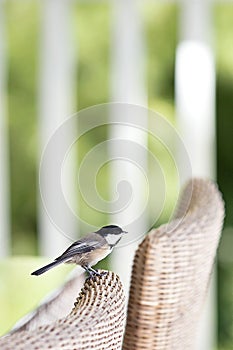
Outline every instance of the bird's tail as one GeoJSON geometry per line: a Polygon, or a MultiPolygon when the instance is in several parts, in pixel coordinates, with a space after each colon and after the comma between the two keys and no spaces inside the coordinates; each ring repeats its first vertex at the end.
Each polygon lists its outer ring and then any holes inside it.
{"type": "Polygon", "coordinates": [[[37,276],[42,274],[54,267],[62,263],[63,262],[65,261],[63,260],[58,260],[60,261],[55,261],[35,271],[31,273],[31,275],[35,275],[37,276]]]}

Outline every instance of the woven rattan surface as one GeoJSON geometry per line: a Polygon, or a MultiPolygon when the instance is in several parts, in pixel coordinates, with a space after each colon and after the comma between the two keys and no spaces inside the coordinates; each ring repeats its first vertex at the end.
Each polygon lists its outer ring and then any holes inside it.
{"type": "Polygon", "coordinates": [[[134,261],[130,292],[126,330],[123,347],[124,350],[141,350],[145,349],[152,350],[184,350],[193,348],[195,334],[198,318],[202,308],[208,285],[221,232],[224,215],[224,205],[220,194],[217,188],[212,182],[197,179],[189,183],[185,189],[179,203],[175,218],[171,223],[151,231],[138,248],[134,261]]]}
{"type": "Polygon", "coordinates": [[[0,339],[0,350],[30,350],[61,349],[65,350],[116,349],[121,349],[125,318],[125,299],[122,285],[117,275],[111,272],[109,272],[101,277],[97,276],[90,279],[86,280],[73,309],[69,315],[52,324],[41,326],[33,331],[19,331],[0,339]]]}

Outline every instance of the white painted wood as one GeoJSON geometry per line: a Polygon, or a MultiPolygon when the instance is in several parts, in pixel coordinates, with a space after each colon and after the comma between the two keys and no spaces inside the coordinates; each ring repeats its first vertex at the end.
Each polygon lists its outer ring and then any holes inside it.
{"type": "MultiPolygon", "coordinates": [[[[41,155],[56,129],[71,115],[74,93],[74,55],[71,37],[71,17],[72,9],[70,0],[47,0],[42,2],[41,42],[40,47],[39,94],[39,136],[41,155]]],[[[45,184],[48,201],[53,208],[59,207],[60,217],[51,217],[50,212],[46,213],[45,209],[41,202],[39,205],[39,234],[40,254],[48,256],[54,256],[63,251],[72,238],[77,238],[77,228],[74,221],[70,220],[70,216],[65,214],[66,203],[60,201],[60,194],[55,185],[54,176],[62,176],[56,173],[55,165],[53,159],[57,156],[55,151],[51,156],[51,160],[46,163],[46,175],[45,184]],[[64,234],[55,226],[62,217],[63,227],[68,228],[64,234]],[[70,239],[65,238],[66,233],[70,239]]],[[[69,193],[69,198],[73,206],[75,202],[74,193],[74,175],[71,161],[70,166],[61,180],[69,193]]],[[[69,130],[60,139],[58,152],[68,143],[73,131],[69,130]]]]}
{"type": "Polygon", "coordinates": [[[215,174],[215,139],[214,135],[215,125],[215,80],[214,59],[210,48],[204,43],[192,41],[184,41],[177,47],[176,66],[176,94],[177,114],[181,132],[186,147],[189,153],[192,165],[193,175],[213,178],[215,174]]]}
{"type": "MultiPolygon", "coordinates": [[[[215,159],[216,155],[215,148],[215,67],[214,56],[211,47],[211,11],[210,2],[206,0],[184,1],[181,2],[180,26],[180,42],[177,48],[176,63],[176,98],[177,118],[182,137],[190,157],[192,168],[193,176],[199,176],[211,178],[215,178],[215,159]]],[[[217,333],[215,312],[216,308],[215,289],[212,285],[202,318],[200,323],[196,348],[198,350],[214,350],[216,343],[216,333],[217,333]]],[[[185,167],[184,162],[180,158],[180,168],[185,167]]]]}
{"type": "Polygon", "coordinates": [[[0,243],[0,257],[6,257],[10,252],[10,217],[9,208],[10,202],[9,183],[8,140],[7,120],[6,122],[7,115],[6,100],[7,78],[6,49],[5,19],[4,9],[4,5],[2,1],[0,1],[0,243]]]}
{"type": "MultiPolygon", "coordinates": [[[[145,86],[144,57],[145,51],[144,46],[142,22],[139,6],[140,1],[130,0],[113,0],[112,38],[111,61],[112,59],[111,81],[111,93],[112,101],[126,103],[143,105],[145,106],[147,102],[145,86]]],[[[120,139],[139,144],[146,147],[147,143],[147,138],[145,133],[133,126],[127,126],[122,123],[135,119],[138,113],[142,113],[142,111],[132,110],[126,106],[126,108],[122,104],[120,108],[117,104],[111,107],[111,113],[110,122],[119,123],[118,125],[111,124],[110,133],[110,139],[119,140],[110,144],[109,152],[111,163],[111,183],[112,199],[116,201],[118,194],[123,202],[127,203],[130,196],[132,201],[127,209],[110,215],[110,222],[124,227],[127,231],[134,232],[145,232],[147,220],[145,217],[137,224],[133,223],[135,218],[141,210],[144,194],[144,188],[142,182],[142,174],[138,167],[131,162],[129,157],[126,161],[117,159],[119,154],[128,157],[124,144],[119,141],[120,139]],[[130,185],[132,192],[130,195],[130,185]]],[[[134,253],[139,241],[114,250],[111,262],[113,270],[119,274],[127,290],[128,289],[130,280],[131,269],[134,253]]],[[[146,156],[136,162],[141,165],[142,169],[146,172],[147,164],[146,156]]],[[[141,118],[141,126],[146,128],[147,120],[146,114],[140,116],[141,118]]],[[[116,208],[113,203],[111,208],[114,212],[116,208]]]]}

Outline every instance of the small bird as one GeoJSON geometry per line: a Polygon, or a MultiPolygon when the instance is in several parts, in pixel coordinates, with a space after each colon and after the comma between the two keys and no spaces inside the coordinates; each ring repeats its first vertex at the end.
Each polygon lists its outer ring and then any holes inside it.
{"type": "Polygon", "coordinates": [[[91,276],[95,274],[100,275],[96,270],[92,268],[98,262],[103,259],[110,254],[114,246],[119,242],[123,235],[128,232],[122,230],[119,226],[113,225],[109,225],[101,228],[98,231],[90,233],[84,237],[77,241],[72,244],[63,254],[58,257],[51,263],[31,273],[31,275],[40,275],[54,267],[62,263],[73,263],[81,266],[91,276]]]}

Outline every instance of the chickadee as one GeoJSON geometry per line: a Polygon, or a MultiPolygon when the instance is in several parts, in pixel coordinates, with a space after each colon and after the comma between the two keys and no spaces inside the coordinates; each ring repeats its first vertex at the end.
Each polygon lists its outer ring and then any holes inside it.
{"type": "Polygon", "coordinates": [[[31,275],[38,275],[42,274],[52,268],[62,263],[73,263],[81,266],[91,276],[94,274],[100,275],[96,270],[92,268],[98,262],[103,259],[110,254],[113,248],[121,239],[123,234],[128,233],[122,230],[119,226],[113,225],[109,225],[103,227],[96,232],[90,233],[86,236],[75,242],[61,255],[58,257],[51,263],[31,273],[31,275]]]}

